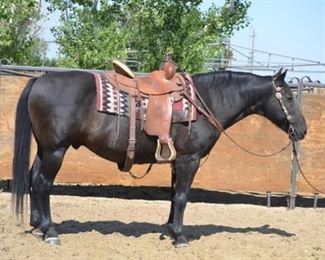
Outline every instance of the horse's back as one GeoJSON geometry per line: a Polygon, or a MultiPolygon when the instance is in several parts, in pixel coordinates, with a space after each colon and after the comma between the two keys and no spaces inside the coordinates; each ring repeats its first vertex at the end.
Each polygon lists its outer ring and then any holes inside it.
{"type": "Polygon", "coordinates": [[[29,99],[31,103],[33,96],[41,97],[39,98],[45,99],[50,102],[57,104],[59,98],[63,102],[67,100],[72,100],[77,101],[83,98],[82,94],[88,94],[91,92],[95,92],[95,82],[93,74],[88,72],[74,71],[70,71],[68,72],[58,72],[45,74],[39,77],[34,84],[29,99]]]}
{"type": "Polygon", "coordinates": [[[74,142],[66,138],[73,136],[74,139],[81,133],[84,123],[89,116],[89,111],[95,110],[96,98],[96,91],[95,80],[93,74],[86,72],[72,71],[70,72],[56,72],[43,75],[36,80],[30,93],[29,100],[29,111],[34,133],[37,137],[38,142],[51,146],[56,146],[64,142],[74,142]]]}

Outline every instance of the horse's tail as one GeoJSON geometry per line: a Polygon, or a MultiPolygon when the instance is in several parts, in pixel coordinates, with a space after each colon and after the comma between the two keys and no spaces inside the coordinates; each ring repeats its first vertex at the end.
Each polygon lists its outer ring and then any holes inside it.
{"type": "Polygon", "coordinates": [[[33,78],[28,82],[21,95],[18,102],[16,110],[15,131],[14,154],[13,158],[12,193],[12,198],[13,208],[15,213],[18,218],[23,216],[24,204],[24,195],[28,194],[29,188],[29,173],[31,138],[32,129],[31,126],[31,122],[28,110],[28,98],[33,85],[37,78],[33,78]]]}

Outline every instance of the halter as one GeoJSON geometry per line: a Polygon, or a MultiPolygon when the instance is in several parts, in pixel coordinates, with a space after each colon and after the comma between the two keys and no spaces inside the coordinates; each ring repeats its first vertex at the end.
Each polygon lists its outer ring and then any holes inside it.
{"type": "Polygon", "coordinates": [[[288,122],[289,123],[288,134],[291,140],[292,139],[296,136],[296,134],[295,130],[293,126],[294,122],[292,122],[292,117],[289,113],[288,110],[284,104],[281,91],[282,89],[282,87],[276,85],[273,79],[272,81],[275,93],[275,96],[280,105],[280,106],[286,117],[286,119],[288,122]]]}

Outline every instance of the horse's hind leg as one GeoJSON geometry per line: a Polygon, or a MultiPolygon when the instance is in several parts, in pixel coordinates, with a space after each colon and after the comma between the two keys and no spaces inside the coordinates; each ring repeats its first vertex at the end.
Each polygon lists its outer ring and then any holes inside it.
{"type": "Polygon", "coordinates": [[[31,188],[30,192],[31,198],[31,225],[35,227],[43,233],[43,237],[45,241],[51,244],[60,244],[57,232],[55,230],[52,221],[50,209],[50,191],[54,180],[61,166],[65,152],[66,152],[66,148],[62,148],[54,150],[39,151],[37,156],[36,156],[32,170],[31,181],[30,180],[31,188]]]}
{"type": "Polygon", "coordinates": [[[37,237],[43,238],[43,234],[41,230],[39,229],[41,222],[41,201],[36,191],[34,183],[35,183],[35,179],[37,179],[40,172],[41,165],[40,150],[38,150],[37,154],[34,160],[32,167],[30,171],[30,181],[29,179],[30,185],[30,208],[31,212],[30,217],[30,225],[34,227],[35,228],[32,233],[37,237]]]}

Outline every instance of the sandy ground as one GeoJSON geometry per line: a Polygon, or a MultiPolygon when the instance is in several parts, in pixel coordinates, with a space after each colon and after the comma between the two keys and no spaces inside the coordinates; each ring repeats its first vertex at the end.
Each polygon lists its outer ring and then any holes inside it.
{"type": "Polygon", "coordinates": [[[176,249],[172,244],[172,240],[168,237],[160,235],[166,230],[163,226],[167,218],[169,210],[169,202],[86,197],[64,196],[52,196],[52,215],[62,242],[62,246],[51,246],[37,239],[27,232],[31,227],[27,224],[23,226],[17,226],[10,209],[10,193],[0,193],[0,260],[11,259],[325,259],[325,209],[300,208],[290,211],[283,207],[275,207],[269,208],[261,206],[245,205],[231,205],[200,203],[189,203],[185,215],[185,232],[191,241],[189,247],[176,249]]]}

